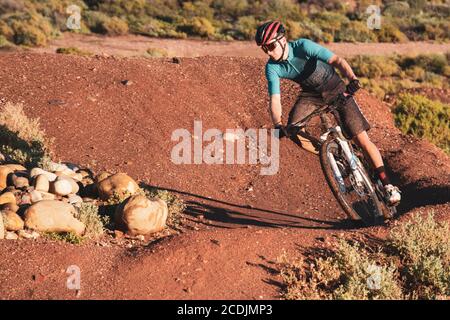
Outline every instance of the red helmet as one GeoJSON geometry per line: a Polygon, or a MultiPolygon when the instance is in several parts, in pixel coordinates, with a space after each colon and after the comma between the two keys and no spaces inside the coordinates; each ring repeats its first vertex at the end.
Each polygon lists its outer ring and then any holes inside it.
{"type": "Polygon", "coordinates": [[[255,35],[255,39],[256,43],[258,46],[262,46],[279,37],[284,35],[285,33],[285,29],[281,22],[277,21],[270,21],[265,23],[258,27],[255,35]]]}

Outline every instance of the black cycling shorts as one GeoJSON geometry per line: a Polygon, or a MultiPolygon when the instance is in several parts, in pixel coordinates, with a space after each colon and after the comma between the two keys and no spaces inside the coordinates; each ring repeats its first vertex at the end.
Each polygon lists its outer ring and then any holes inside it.
{"type": "MultiPolygon", "coordinates": [[[[346,91],[346,86],[342,79],[335,73],[320,89],[316,90],[308,89],[302,90],[289,115],[288,126],[302,120],[318,108],[330,103],[338,97],[338,95],[346,91]]],[[[339,115],[341,119],[344,131],[352,138],[364,131],[368,131],[370,128],[370,124],[362,113],[353,96],[345,101],[347,101],[345,105],[338,109],[339,115]]]]}

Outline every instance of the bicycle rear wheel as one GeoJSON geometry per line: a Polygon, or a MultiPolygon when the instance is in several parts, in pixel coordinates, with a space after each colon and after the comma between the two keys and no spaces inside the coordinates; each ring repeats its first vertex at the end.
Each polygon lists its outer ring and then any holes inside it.
{"type": "MultiPolygon", "coordinates": [[[[339,145],[333,138],[326,140],[322,146],[320,152],[320,162],[326,179],[334,195],[341,206],[348,216],[352,219],[361,221],[368,226],[382,223],[384,220],[382,206],[375,191],[374,185],[368,186],[366,182],[362,185],[358,185],[351,169],[339,145]],[[339,172],[334,171],[332,165],[334,161],[336,164],[336,168],[339,172]]],[[[366,181],[371,181],[364,167],[360,166],[360,174],[367,177],[366,181]]]]}

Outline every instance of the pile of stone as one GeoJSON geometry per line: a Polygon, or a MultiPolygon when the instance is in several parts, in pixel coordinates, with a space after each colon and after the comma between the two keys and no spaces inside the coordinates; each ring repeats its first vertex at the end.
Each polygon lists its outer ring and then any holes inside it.
{"type": "Polygon", "coordinates": [[[77,218],[77,208],[81,207],[83,202],[99,202],[107,200],[114,196],[127,196],[127,199],[117,206],[114,219],[116,228],[130,235],[143,235],[160,231],[165,227],[168,214],[167,204],[163,201],[158,199],[150,199],[139,193],[140,189],[137,183],[130,177],[124,173],[111,174],[103,172],[94,178],[89,170],[83,170],[72,164],[51,163],[50,170],[46,171],[40,168],[33,168],[29,170],[19,164],[6,164],[0,165],[0,239],[37,238],[40,232],[70,232],[82,236],[87,226],[77,218]]]}

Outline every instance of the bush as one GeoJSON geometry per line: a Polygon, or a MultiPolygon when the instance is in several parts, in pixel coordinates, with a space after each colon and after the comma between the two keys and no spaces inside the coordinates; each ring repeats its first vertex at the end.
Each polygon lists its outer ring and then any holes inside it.
{"type": "Polygon", "coordinates": [[[38,166],[45,169],[48,164],[51,160],[50,149],[53,140],[46,138],[44,131],[40,130],[39,119],[29,119],[24,113],[22,104],[17,104],[7,103],[0,111],[0,151],[8,158],[13,161],[29,166],[38,166]]]}
{"type": "Polygon", "coordinates": [[[84,13],[85,20],[88,27],[92,32],[114,36],[115,35],[122,35],[127,34],[129,30],[127,22],[117,17],[112,17],[112,18],[101,12],[88,11],[84,13]]]}
{"type": "Polygon", "coordinates": [[[396,270],[393,264],[379,266],[375,258],[371,258],[366,250],[362,249],[358,244],[351,245],[344,241],[340,241],[336,249],[327,258],[319,257],[308,263],[303,260],[289,261],[286,256],[282,256],[279,260],[281,278],[286,285],[286,291],[284,295],[285,299],[338,299],[342,300],[393,299],[398,299],[402,298],[401,288],[396,280],[396,270]]]}
{"type": "Polygon", "coordinates": [[[127,34],[129,30],[127,22],[117,17],[112,17],[103,22],[102,27],[104,32],[100,32],[111,36],[123,35],[127,34]]]}
{"type": "Polygon", "coordinates": [[[211,37],[215,34],[215,29],[211,22],[206,18],[200,17],[201,18],[196,17],[187,25],[190,30],[192,35],[196,35],[204,37],[211,37]]]}
{"type": "Polygon", "coordinates": [[[379,248],[368,248],[357,242],[352,244],[341,239],[331,250],[310,251],[307,259],[289,259],[284,252],[278,260],[278,270],[285,286],[283,297],[289,299],[450,299],[450,249],[449,224],[437,222],[431,213],[424,219],[418,214],[414,215],[410,221],[398,224],[392,229],[387,240],[381,243],[379,248]]]}
{"type": "Polygon", "coordinates": [[[365,23],[358,21],[350,21],[344,23],[340,29],[336,32],[335,40],[341,42],[377,42],[377,37],[374,31],[370,30],[365,23]]]}
{"type": "Polygon", "coordinates": [[[67,54],[84,56],[88,56],[92,55],[92,53],[87,51],[85,51],[75,47],[69,47],[65,48],[57,48],[56,53],[61,54],[67,54]]]}
{"type": "Polygon", "coordinates": [[[16,44],[30,46],[45,46],[48,40],[56,35],[57,31],[52,26],[49,21],[38,14],[34,12],[27,12],[25,13],[18,13],[8,16],[4,22],[8,25],[12,32],[12,41],[16,44]]]}
{"type": "Polygon", "coordinates": [[[58,241],[66,242],[72,244],[78,245],[83,243],[84,239],[83,237],[71,232],[67,233],[47,232],[46,232],[41,235],[44,237],[51,240],[58,241]]]}
{"type": "Polygon", "coordinates": [[[390,237],[390,243],[401,259],[406,279],[412,291],[411,296],[420,299],[444,299],[450,297],[450,250],[449,223],[444,223],[436,222],[432,212],[426,218],[422,218],[419,214],[415,214],[410,221],[395,227],[392,231],[390,237]]]}
{"type": "Polygon", "coordinates": [[[376,56],[364,56],[360,55],[349,59],[348,60],[356,75],[363,77],[373,78],[388,77],[398,75],[400,71],[399,67],[394,60],[388,57],[376,56]]]}
{"type": "Polygon", "coordinates": [[[425,97],[420,95],[401,94],[393,111],[396,124],[404,134],[411,134],[420,138],[425,138],[444,150],[445,152],[450,153],[450,105],[430,100],[425,97]]]}
{"type": "Polygon", "coordinates": [[[79,208],[76,208],[78,213],[74,216],[83,223],[84,223],[86,227],[84,237],[91,239],[96,239],[100,237],[104,234],[105,230],[105,225],[109,224],[109,216],[100,216],[98,212],[99,207],[92,203],[83,202],[79,208]]]}
{"type": "Polygon", "coordinates": [[[167,50],[159,48],[148,48],[146,52],[152,57],[158,57],[156,58],[164,57],[168,57],[169,54],[168,54],[167,50]]]}
{"type": "Polygon", "coordinates": [[[378,41],[381,42],[396,42],[403,43],[408,41],[408,40],[407,36],[400,31],[397,27],[390,23],[382,22],[381,27],[381,29],[377,30],[376,28],[374,31],[377,35],[378,41]]]}

